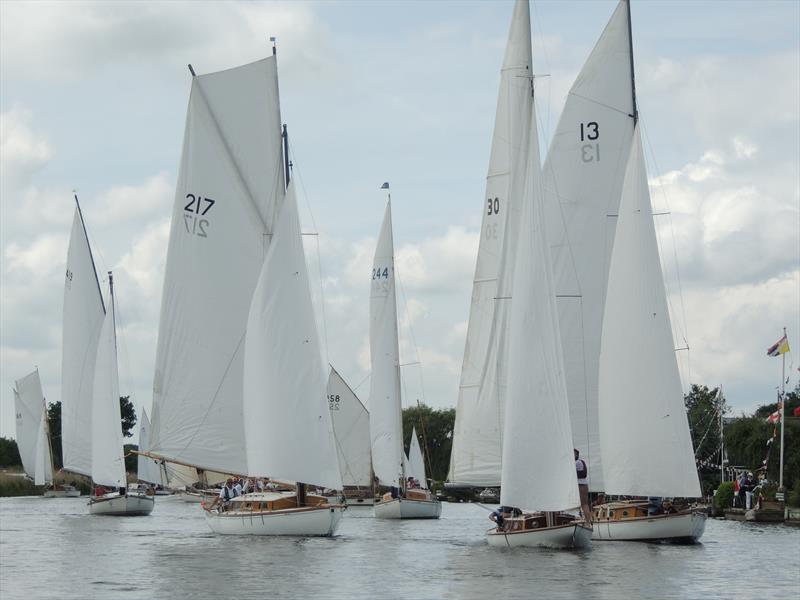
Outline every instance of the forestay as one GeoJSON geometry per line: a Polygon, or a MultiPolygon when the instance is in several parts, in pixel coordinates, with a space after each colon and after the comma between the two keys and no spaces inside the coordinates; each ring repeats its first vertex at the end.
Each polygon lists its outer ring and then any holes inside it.
{"type": "Polygon", "coordinates": [[[116,487],[123,487],[127,485],[123,449],[115,324],[115,311],[112,291],[99,338],[95,363],[92,408],[92,415],[90,432],[92,439],[92,455],[91,476],[94,484],[116,487]]]}
{"type": "Polygon", "coordinates": [[[369,413],[355,394],[336,370],[331,366],[328,381],[328,398],[340,469],[344,486],[358,486],[367,487],[371,486],[371,457],[369,423],[369,413]]]}
{"type": "Polygon", "coordinates": [[[589,484],[592,491],[603,491],[603,486],[598,431],[597,388],[601,330],[610,256],[613,245],[620,194],[634,126],[634,106],[631,75],[632,69],[628,20],[628,2],[622,0],[619,4],[571,89],[552,141],[543,171],[546,198],[545,215],[551,250],[574,443],[588,463],[589,484]]]}
{"type": "Polygon", "coordinates": [[[270,242],[274,218],[284,195],[276,58],[272,57],[222,72],[193,77],[173,213],[162,300],[155,373],[151,449],[154,454],[202,468],[224,472],[247,473],[242,426],[242,390],[244,337],[251,297],[270,242]]]}
{"type": "Polygon", "coordinates": [[[496,486],[500,484],[504,401],[506,382],[504,370],[508,315],[508,299],[512,291],[510,271],[513,266],[513,251],[516,241],[516,207],[524,179],[526,135],[532,107],[530,14],[527,0],[518,0],[515,6],[502,67],[486,189],[482,208],[483,212],[482,225],[458,398],[452,453],[448,479],[452,482],[482,486],[496,486]]]}
{"type": "Polygon", "coordinates": [[[293,182],[290,182],[270,248],[260,273],[249,311],[244,348],[244,438],[246,442],[248,474],[309,483],[333,489],[343,489],[330,414],[326,394],[327,374],[321,358],[320,344],[309,285],[293,182]]]}
{"type": "Polygon", "coordinates": [[[61,428],[63,464],[65,470],[86,475],[91,473],[92,441],[86,427],[91,423],[94,374],[98,337],[103,323],[105,311],[83,218],[76,198],[76,207],[73,220],[67,257],[63,307],[62,330],[61,428]]]}
{"type": "Polygon", "coordinates": [[[408,475],[413,476],[423,489],[428,489],[424,459],[419,443],[415,428],[413,428],[411,437],[407,464],[408,470],[408,475]]]}
{"type": "Polygon", "coordinates": [[[580,504],[572,448],[572,438],[552,272],[543,214],[543,197],[536,120],[531,118],[527,171],[524,192],[520,205],[520,225],[514,272],[514,294],[511,301],[509,344],[507,358],[508,391],[507,395],[503,444],[501,504],[526,509],[557,511],[576,507],[580,504]]]}
{"type": "Polygon", "coordinates": [[[52,475],[53,471],[51,459],[49,440],[47,436],[45,401],[42,390],[38,369],[15,382],[14,396],[16,419],[16,441],[24,471],[32,479],[36,485],[43,485],[52,481],[52,475]]]}
{"type": "Polygon", "coordinates": [[[390,200],[387,205],[372,265],[370,293],[370,346],[371,368],[369,404],[370,410],[369,415],[373,470],[380,483],[385,486],[399,486],[399,482],[404,476],[403,455],[401,397],[399,373],[399,357],[393,240],[391,206],[390,200]]]}
{"type": "Polygon", "coordinates": [[[637,128],[624,182],[614,248],[611,259],[600,360],[600,435],[606,493],[611,494],[646,496],[696,497],[701,495],[675,351],[656,237],[640,135],[637,128]]]}
{"type": "MultiPolygon", "coordinates": [[[[152,459],[140,454],[137,458],[137,471],[139,480],[155,484],[166,484],[162,477],[162,468],[152,459]]],[[[149,441],[151,425],[146,411],[143,408],[139,430],[139,451],[144,452],[149,451],[150,445],[149,441]]]]}

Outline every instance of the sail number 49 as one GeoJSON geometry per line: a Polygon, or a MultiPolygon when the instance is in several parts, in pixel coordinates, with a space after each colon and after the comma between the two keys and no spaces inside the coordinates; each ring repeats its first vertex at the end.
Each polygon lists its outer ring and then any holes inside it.
{"type": "MultiPolygon", "coordinates": [[[[599,140],[599,127],[597,122],[588,122],[586,123],[580,123],[580,142],[599,140]]],[[[600,153],[599,142],[587,143],[581,146],[581,157],[583,162],[592,162],[600,160],[600,153]]]]}
{"type": "Polygon", "coordinates": [[[187,232],[198,237],[207,237],[207,229],[209,226],[209,219],[199,218],[206,215],[215,204],[215,200],[187,193],[186,198],[188,201],[184,208],[184,222],[187,232]]]}

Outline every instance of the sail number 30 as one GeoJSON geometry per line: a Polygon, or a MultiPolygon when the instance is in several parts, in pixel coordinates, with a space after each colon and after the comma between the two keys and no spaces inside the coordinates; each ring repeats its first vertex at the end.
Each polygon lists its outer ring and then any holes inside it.
{"type": "Polygon", "coordinates": [[[187,193],[186,198],[188,201],[184,208],[184,222],[187,232],[198,237],[207,237],[207,229],[209,225],[208,219],[203,218],[215,204],[215,200],[187,193]]]}
{"type": "Polygon", "coordinates": [[[586,143],[581,146],[581,157],[583,162],[599,162],[600,158],[600,152],[599,143],[594,141],[599,139],[599,127],[597,122],[588,122],[586,123],[580,123],[580,142],[591,141],[595,143],[586,143]]]}

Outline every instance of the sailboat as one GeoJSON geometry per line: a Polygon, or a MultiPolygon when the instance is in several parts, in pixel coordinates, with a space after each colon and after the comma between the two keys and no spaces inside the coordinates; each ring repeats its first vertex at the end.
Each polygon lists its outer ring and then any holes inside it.
{"type": "Polygon", "coordinates": [[[38,369],[15,381],[14,393],[16,422],[16,441],[25,474],[38,486],[47,485],[53,483],[53,472],[52,455],[47,424],[47,412],[38,369]]]}
{"type": "Polygon", "coordinates": [[[307,493],[305,482],[339,491],[343,488],[326,391],[327,381],[311,296],[293,183],[291,179],[251,303],[244,342],[243,397],[243,423],[248,475],[298,482],[296,493],[262,492],[243,494],[217,510],[206,509],[206,520],[213,532],[227,534],[326,536],[334,535],[345,508],[342,504],[330,504],[324,496],[307,493]]]}
{"type": "MultiPolygon", "coordinates": [[[[405,457],[403,445],[399,352],[391,207],[391,196],[389,196],[372,266],[370,304],[370,343],[371,363],[369,424],[374,474],[379,484],[392,489],[377,500],[374,506],[375,518],[400,519],[420,518],[435,519],[441,515],[441,503],[429,491],[407,488],[405,457]]],[[[388,183],[382,187],[388,190],[388,183]]]]}
{"type": "MultiPolygon", "coordinates": [[[[631,495],[644,488],[620,483],[620,474],[627,472],[626,482],[647,472],[663,482],[685,480],[668,494],[662,484],[651,488],[647,495],[700,496],[695,466],[685,461],[692,453],[671,334],[640,145],[636,101],[629,1],[621,0],[570,91],[544,166],[547,229],[550,241],[574,444],[588,464],[589,492],[631,495]],[[645,427],[637,421],[654,412],[661,416],[645,427]],[[636,415],[637,427],[625,427],[632,415],[636,415]],[[656,454],[665,462],[660,469],[652,459],[656,454]],[[654,381],[669,382],[653,392],[654,381]],[[635,437],[641,445],[625,445],[635,437]],[[633,243],[631,229],[640,237],[633,243]],[[648,465],[635,467],[647,457],[648,465]]],[[[668,518],[648,519],[647,501],[630,504],[605,504],[594,509],[594,539],[657,539],[673,537],[663,527],[668,518]]],[[[680,518],[691,526],[676,529],[677,538],[689,538],[702,533],[701,516],[688,509],[680,518]]]]}
{"type": "Polygon", "coordinates": [[[335,368],[331,366],[328,381],[328,399],[343,486],[344,503],[349,507],[367,506],[372,507],[374,500],[370,443],[369,420],[369,413],[354,392],[335,368]]]}
{"type": "Polygon", "coordinates": [[[108,272],[109,292],[107,310],[98,339],[92,399],[91,442],[91,477],[95,487],[95,491],[89,502],[90,514],[114,516],[134,516],[150,514],[154,507],[154,498],[138,488],[128,489],[125,465],[121,423],[116,334],[115,308],[112,272],[108,272]]]}

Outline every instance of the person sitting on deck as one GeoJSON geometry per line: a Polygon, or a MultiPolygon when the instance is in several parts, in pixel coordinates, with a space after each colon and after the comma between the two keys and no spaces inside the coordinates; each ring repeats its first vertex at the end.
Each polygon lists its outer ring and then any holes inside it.
{"type": "Polygon", "coordinates": [[[581,511],[585,522],[590,522],[592,518],[592,513],[589,505],[588,492],[588,469],[584,460],[579,457],[579,450],[574,448],[574,454],[578,484],[581,507],[581,511]]]}
{"type": "Polygon", "coordinates": [[[234,484],[235,496],[238,496],[242,495],[243,491],[242,479],[237,479],[234,484]]]}
{"type": "Polygon", "coordinates": [[[520,510],[516,508],[501,505],[494,511],[489,514],[489,519],[495,523],[496,523],[498,532],[499,531],[504,529],[505,518],[507,518],[520,516],[522,514],[520,510]]]}
{"type": "Polygon", "coordinates": [[[218,497],[214,499],[208,510],[215,508],[214,507],[221,502],[223,510],[227,503],[238,495],[235,489],[232,478],[228,478],[224,486],[220,490],[218,497]]]}

